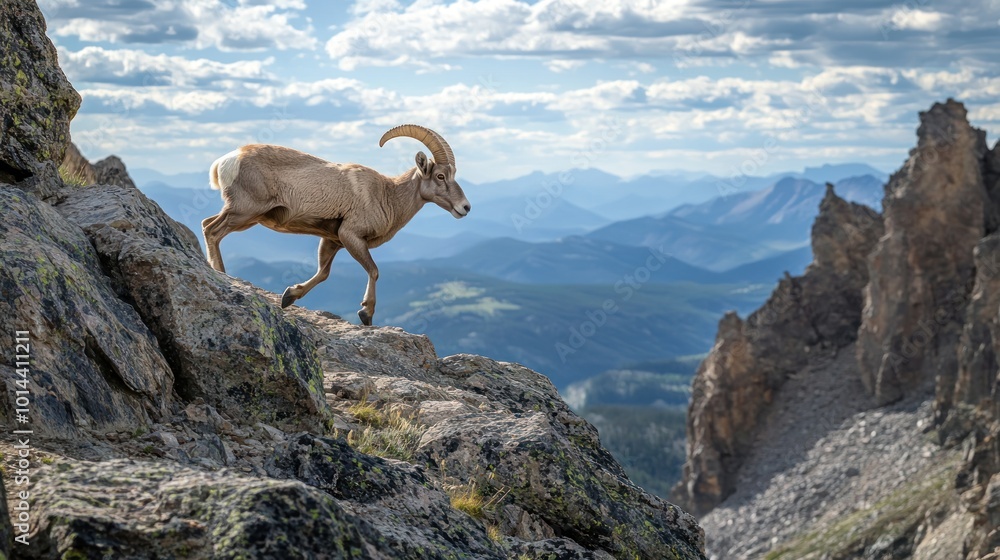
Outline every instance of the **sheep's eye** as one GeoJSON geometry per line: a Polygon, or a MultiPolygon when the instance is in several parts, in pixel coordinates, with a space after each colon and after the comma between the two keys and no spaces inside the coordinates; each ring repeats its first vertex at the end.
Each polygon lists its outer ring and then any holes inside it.
{"type": "Polygon", "coordinates": [[[442,181],[445,179],[445,175],[443,174],[438,174],[437,177],[437,179],[442,181]]]}

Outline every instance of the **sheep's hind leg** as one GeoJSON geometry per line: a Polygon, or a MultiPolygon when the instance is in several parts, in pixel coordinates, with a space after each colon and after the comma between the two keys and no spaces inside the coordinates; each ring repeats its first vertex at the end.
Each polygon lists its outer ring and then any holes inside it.
{"type": "Polygon", "coordinates": [[[215,227],[222,217],[222,213],[208,217],[202,221],[203,237],[206,243],[207,260],[212,268],[221,272],[225,272],[224,265],[221,256],[219,245],[221,238],[215,239],[213,234],[215,227]]]}
{"type": "Polygon", "coordinates": [[[257,224],[255,217],[237,215],[224,208],[218,215],[203,220],[203,233],[206,243],[209,264],[216,270],[220,272],[225,272],[225,267],[221,257],[220,244],[222,239],[229,233],[243,231],[257,224]]]}
{"type": "Polygon", "coordinates": [[[377,266],[370,254],[367,243],[364,239],[345,231],[341,227],[340,234],[340,241],[354,259],[359,262],[368,274],[368,281],[364,297],[361,303],[362,308],[358,312],[358,316],[364,325],[370,326],[375,312],[376,296],[376,285],[379,273],[377,266]]]}
{"type": "Polygon", "coordinates": [[[281,307],[286,308],[300,298],[304,296],[314,287],[328,278],[334,257],[342,246],[328,239],[324,238],[320,242],[318,250],[318,269],[315,275],[305,282],[288,287],[284,292],[281,301],[281,307]]]}

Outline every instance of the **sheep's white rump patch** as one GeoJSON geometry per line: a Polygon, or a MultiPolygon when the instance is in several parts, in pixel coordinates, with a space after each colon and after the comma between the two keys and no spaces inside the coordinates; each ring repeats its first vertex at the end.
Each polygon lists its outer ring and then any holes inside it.
{"type": "Polygon", "coordinates": [[[240,150],[237,149],[221,157],[214,162],[213,166],[217,168],[219,187],[224,189],[230,186],[236,179],[239,173],[240,165],[240,150]]]}

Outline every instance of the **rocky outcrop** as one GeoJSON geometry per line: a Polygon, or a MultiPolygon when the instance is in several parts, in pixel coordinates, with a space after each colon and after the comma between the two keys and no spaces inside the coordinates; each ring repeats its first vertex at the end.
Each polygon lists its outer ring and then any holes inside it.
{"type": "Polygon", "coordinates": [[[189,231],[166,216],[158,207],[135,188],[102,185],[61,193],[56,209],[86,233],[117,296],[130,304],[154,334],[174,373],[176,393],[185,400],[201,398],[225,413],[252,423],[261,421],[281,427],[319,429],[326,419],[327,407],[322,389],[322,374],[317,365],[314,346],[299,330],[266,300],[246,287],[230,282],[209,267],[189,231]]]}
{"type": "Polygon", "coordinates": [[[716,508],[704,517],[712,558],[796,557],[853,558],[1000,558],[1000,399],[998,393],[1000,343],[1000,143],[988,151],[984,133],[968,125],[963,105],[949,99],[921,114],[917,147],[885,188],[884,234],[843,227],[842,212],[822,212],[813,229],[815,261],[802,280],[824,269],[829,279],[838,271],[852,271],[840,285],[853,288],[816,297],[815,287],[791,292],[784,281],[770,301],[745,323],[732,314],[722,320],[718,342],[698,372],[689,419],[689,459],[679,494],[701,511],[716,508]],[[770,311],[776,316],[767,330],[749,330],[755,315],[770,311]],[[783,293],[797,293],[793,304],[775,310],[776,297],[783,293]],[[822,347],[845,348],[832,361],[822,347]],[[802,366],[786,383],[788,366],[802,366]],[[857,329],[856,347],[843,346],[853,338],[852,327],[857,329]],[[739,491],[718,504],[735,485],[739,491]]]}
{"type": "MultiPolygon", "coordinates": [[[[262,297],[245,286],[229,284],[205,264],[192,233],[168,218],[136,189],[109,185],[60,192],[58,210],[15,188],[0,185],[0,209],[6,218],[0,228],[0,243],[4,248],[4,266],[0,269],[1,309],[17,329],[31,332],[32,380],[48,390],[39,394],[33,409],[38,430],[53,436],[78,437],[80,428],[112,430],[149,424],[164,418],[175,393],[188,400],[199,398],[236,417],[282,426],[318,429],[328,414],[314,347],[262,297]]],[[[5,384],[13,391],[19,377],[14,364],[0,366],[5,384]]],[[[14,339],[7,337],[0,345],[6,356],[15,356],[14,339]]],[[[14,420],[14,404],[5,402],[1,408],[7,419],[14,420]]]]}
{"type": "MultiPolygon", "coordinates": [[[[109,279],[103,274],[99,256],[82,230],[67,221],[48,204],[10,185],[0,185],[0,247],[4,248],[0,272],[0,310],[9,328],[29,332],[30,368],[26,374],[29,384],[46,390],[35,392],[31,408],[33,428],[40,434],[66,438],[80,437],[80,429],[103,430],[129,429],[159,420],[166,414],[173,390],[174,375],[153,334],[133,307],[118,298],[109,279]]],[[[13,395],[19,379],[15,338],[0,336],[0,351],[7,360],[0,367],[6,395],[13,395]]],[[[15,403],[6,398],[0,401],[0,412],[9,426],[15,422],[15,403]]]]}
{"type": "Polygon", "coordinates": [[[985,232],[985,216],[994,214],[982,177],[983,157],[986,152],[985,133],[968,125],[965,109],[960,103],[950,100],[921,114],[917,145],[900,171],[891,176],[883,203],[886,234],[871,256],[870,271],[871,282],[866,289],[865,319],[858,334],[858,360],[864,382],[881,405],[930,390],[939,372],[950,376],[957,368],[956,347],[963,328],[965,304],[976,272],[973,251],[985,232]]]}
{"type": "Polygon", "coordinates": [[[867,283],[868,273],[865,257],[883,232],[879,215],[869,208],[840,199],[829,185],[812,233],[814,260],[802,277],[785,276],[763,307],[743,321],[734,313],[727,314],[721,321],[715,345],[696,373],[688,419],[688,458],[681,483],[674,490],[674,498],[696,513],[705,513],[733,492],[738,470],[752,445],[775,392],[788,377],[803,368],[812,354],[837,350],[853,342],[861,319],[863,286],[867,283]]]}
{"type": "MultiPolygon", "coordinates": [[[[978,242],[973,252],[975,279],[964,314],[964,322],[957,347],[957,370],[944,371],[937,375],[935,413],[940,440],[947,446],[962,444],[965,452],[963,465],[955,480],[955,488],[962,498],[959,515],[966,514],[972,518],[972,526],[963,540],[967,558],[1000,557],[1000,440],[1000,366],[997,361],[1000,354],[1000,264],[1000,235],[987,219],[987,236],[978,242]]],[[[996,196],[1000,186],[1000,164],[1000,141],[983,158],[983,180],[993,206],[987,205],[987,213],[1000,213],[996,196]]]]}
{"type": "MultiPolygon", "coordinates": [[[[1000,419],[1000,396],[996,382],[1000,374],[1000,315],[1000,232],[987,220],[987,236],[979,240],[972,252],[975,279],[964,313],[964,321],[958,345],[957,372],[950,376],[944,372],[938,376],[936,387],[936,415],[939,423],[946,423],[953,408],[963,406],[977,408],[991,418],[1000,419]]],[[[992,203],[986,205],[986,215],[1000,214],[1000,202],[995,199],[1000,190],[1000,141],[983,158],[983,182],[992,203]]],[[[956,428],[969,418],[966,412],[957,412],[951,420],[949,427],[956,428]]],[[[969,432],[968,428],[961,428],[956,435],[953,429],[948,430],[952,438],[969,432]]]]}
{"type": "Polygon", "coordinates": [[[59,186],[57,167],[63,156],[69,137],[69,124],[80,105],[81,99],[58,66],[56,49],[45,34],[45,21],[33,0],[7,0],[0,7],[0,183],[23,183],[22,188],[33,191],[43,197],[50,196],[59,186]]]}
{"type": "Polygon", "coordinates": [[[570,538],[587,549],[607,551],[617,557],[661,557],[668,549],[678,557],[694,557],[704,545],[700,530],[689,516],[674,506],[636,488],[628,480],[621,468],[600,445],[595,429],[570,414],[561,401],[555,400],[560,405],[535,412],[461,414],[433,425],[419,440],[418,455],[429,465],[444,469],[452,476],[474,481],[490,494],[506,493],[510,500],[497,515],[498,525],[506,532],[522,540],[535,541],[561,536],[570,538]],[[684,529],[679,535],[675,527],[684,529]]]}
{"type": "Polygon", "coordinates": [[[697,557],[704,546],[704,534],[688,514],[632,485],[620,466],[600,444],[596,430],[570,410],[547,378],[516,364],[501,363],[471,354],[438,359],[427,337],[410,335],[394,328],[360,329],[326,315],[294,310],[309,334],[317,339],[328,397],[335,410],[350,416],[344,405],[363,400],[385,404],[393,410],[413,417],[424,426],[413,446],[413,461],[446,480],[473,486],[484,496],[503,497],[497,507],[485,514],[487,521],[509,537],[509,546],[531,551],[574,549],[566,544],[616,557],[682,558],[697,557]]]}
{"type": "Polygon", "coordinates": [[[951,491],[960,497],[959,504],[948,519],[971,519],[971,527],[960,531],[966,558],[981,558],[1000,549],[1000,500],[996,498],[1000,469],[1000,399],[997,393],[1000,310],[1000,234],[996,233],[1000,222],[1000,143],[988,151],[984,132],[969,125],[964,105],[950,99],[921,114],[917,145],[901,170],[893,175],[886,189],[885,208],[886,234],[872,256],[864,325],[859,331],[858,362],[866,386],[881,404],[934,391],[934,422],[945,451],[960,444],[964,449],[962,465],[951,491]]]}

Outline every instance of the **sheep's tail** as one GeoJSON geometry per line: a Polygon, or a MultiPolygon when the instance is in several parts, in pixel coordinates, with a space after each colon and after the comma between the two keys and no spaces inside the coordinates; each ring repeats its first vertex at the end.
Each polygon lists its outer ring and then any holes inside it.
{"type": "Polygon", "coordinates": [[[240,165],[240,150],[237,149],[221,157],[214,162],[210,169],[210,185],[212,189],[221,190],[228,187],[234,183],[239,175],[240,165]]]}
{"type": "Polygon", "coordinates": [[[210,180],[210,187],[215,190],[221,190],[221,187],[218,182],[218,160],[211,165],[209,174],[210,180]]]}

